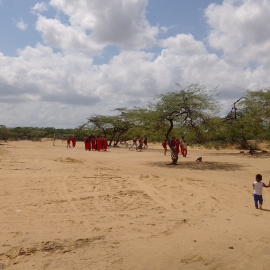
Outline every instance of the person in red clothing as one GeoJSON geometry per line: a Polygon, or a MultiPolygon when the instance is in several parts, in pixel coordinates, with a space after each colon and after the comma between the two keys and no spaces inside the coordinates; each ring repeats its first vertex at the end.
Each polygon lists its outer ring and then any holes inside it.
{"type": "Polygon", "coordinates": [[[187,156],[187,144],[183,136],[180,142],[181,148],[181,152],[184,158],[185,157],[187,156]]]}
{"type": "Polygon", "coordinates": [[[144,138],[143,144],[144,142],[144,148],[147,149],[148,147],[148,142],[147,138],[144,138]]]}
{"type": "Polygon", "coordinates": [[[92,150],[93,151],[95,151],[97,149],[96,146],[96,139],[94,135],[91,140],[92,150]]]}
{"type": "Polygon", "coordinates": [[[175,143],[175,151],[177,155],[179,154],[180,150],[180,142],[178,138],[176,138],[175,143]]]}
{"type": "Polygon", "coordinates": [[[91,151],[91,141],[90,137],[87,137],[85,141],[85,150],[88,151],[86,150],[91,151]]]}
{"type": "Polygon", "coordinates": [[[143,146],[143,139],[141,136],[138,141],[139,143],[139,145],[136,150],[139,150],[141,153],[143,146]]]}
{"type": "Polygon", "coordinates": [[[103,150],[106,151],[107,151],[107,145],[108,147],[107,142],[107,140],[104,136],[103,141],[103,150]]]}
{"type": "Polygon", "coordinates": [[[76,145],[76,138],[74,134],[71,140],[72,142],[72,147],[74,148],[76,145]]]}
{"type": "Polygon", "coordinates": [[[97,149],[98,151],[102,150],[102,141],[99,135],[96,140],[97,149]]]}
{"type": "Polygon", "coordinates": [[[68,137],[67,142],[67,148],[70,148],[71,139],[72,138],[68,137]]]}
{"type": "Polygon", "coordinates": [[[167,149],[167,143],[165,139],[162,143],[162,144],[164,151],[164,155],[166,155],[167,149]]]}

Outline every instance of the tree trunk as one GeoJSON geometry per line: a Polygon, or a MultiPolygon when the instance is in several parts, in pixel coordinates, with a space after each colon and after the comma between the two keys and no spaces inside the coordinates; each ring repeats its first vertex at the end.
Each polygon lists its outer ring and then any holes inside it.
{"type": "Polygon", "coordinates": [[[166,134],[166,139],[167,143],[169,146],[171,151],[171,155],[172,163],[168,165],[177,165],[178,159],[178,154],[176,153],[174,148],[172,147],[171,142],[169,138],[169,135],[173,128],[173,121],[171,120],[169,120],[170,124],[170,126],[166,134]]]}

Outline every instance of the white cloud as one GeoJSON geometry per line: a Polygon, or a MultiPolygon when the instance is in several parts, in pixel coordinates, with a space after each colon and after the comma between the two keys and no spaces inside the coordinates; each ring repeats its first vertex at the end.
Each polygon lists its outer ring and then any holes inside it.
{"type": "Polygon", "coordinates": [[[39,16],[36,25],[36,29],[41,32],[43,39],[46,44],[55,48],[70,51],[80,51],[89,53],[94,54],[100,53],[104,48],[106,44],[100,44],[94,41],[87,35],[85,31],[78,27],[74,27],[67,25],[63,25],[59,20],[55,19],[48,19],[43,16],[39,16]]]}
{"type": "Polygon", "coordinates": [[[20,18],[16,23],[17,28],[18,28],[23,31],[27,30],[28,25],[23,21],[24,20],[20,18]]]}
{"type": "Polygon", "coordinates": [[[38,14],[48,10],[48,9],[47,5],[43,2],[39,2],[41,3],[36,3],[32,9],[31,9],[33,13],[38,13],[38,14]]]}
{"type": "MultiPolygon", "coordinates": [[[[87,42],[103,44],[103,46],[114,45],[127,49],[139,49],[148,47],[156,42],[155,37],[158,33],[157,27],[150,26],[145,16],[145,10],[148,0],[110,0],[112,1],[96,0],[89,1],[85,0],[78,1],[58,0],[51,0],[50,4],[54,7],[66,14],[69,18],[70,25],[62,25],[62,29],[71,27],[80,32],[84,32],[86,36],[79,35],[80,42],[87,42]]],[[[64,31],[62,35],[65,41],[65,35],[70,31],[64,31]]],[[[55,22],[56,29],[60,27],[59,22],[55,22]]],[[[42,31],[41,25],[38,30],[42,31]]],[[[39,22],[40,25],[43,22],[39,22]]]]}
{"type": "Polygon", "coordinates": [[[270,10],[270,0],[246,1],[225,0],[221,5],[213,4],[206,9],[205,16],[209,26],[208,42],[197,40],[190,34],[178,34],[162,40],[156,40],[157,34],[163,27],[157,28],[150,25],[145,17],[147,4],[147,0],[99,0],[85,1],[51,0],[50,4],[59,14],[64,13],[67,20],[61,22],[61,16],[51,18],[39,13],[46,10],[40,2],[32,10],[38,13],[36,27],[43,39],[43,44],[38,44],[34,47],[28,46],[18,51],[18,57],[7,57],[0,53],[0,103],[3,112],[0,116],[0,123],[8,126],[23,125],[66,127],[74,127],[82,123],[90,114],[109,114],[114,108],[126,106],[128,107],[144,105],[158,94],[179,89],[174,84],[179,83],[184,86],[193,83],[200,83],[211,89],[218,87],[224,99],[223,104],[234,102],[245,89],[255,90],[268,86],[270,69],[270,28],[268,21],[270,10]],[[99,64],[95,55],[105,56],[110,45],[120,48],[118,53],[110,57],[108,62],[99,64]]]}
{"type": "MultiPolygon", "coordinates": [[[[215,49],[220,50],[226,54],[233,54],[241,52],[247,48],[252,46],[253,49],[260,50],[261,47],[267,45],[265,49],[269,49],[270,23],[269,25],[270,5],[270,1],[258,0],[259,1],[247,0],[238,0],[240,1],[225,0],[222,5],[211,4],[206,11],[206,17],[211,29],[208,40],[210,45],[215,49]]],[[[250,58],[253,59],[254,55],[250,55],[250,58]]]]}

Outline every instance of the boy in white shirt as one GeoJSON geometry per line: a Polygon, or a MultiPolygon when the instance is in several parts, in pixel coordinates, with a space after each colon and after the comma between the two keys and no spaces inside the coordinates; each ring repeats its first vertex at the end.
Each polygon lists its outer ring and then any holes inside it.
{"type": "Polygon", "coordinates": [[[265,185],[262,181],[262,176],[261,174],[257,174],[256,177],[256,182],[253,183],[254,195],[254,200],[256,209],[262,209],[263,200],[262,195],[262,191],[263,187],[267,187],[266,188],[270,187],[270,182],[269,180],[269,185],[265,185]],[[259,208],[258,205],[258,201],[259,203],[259,208]]]}

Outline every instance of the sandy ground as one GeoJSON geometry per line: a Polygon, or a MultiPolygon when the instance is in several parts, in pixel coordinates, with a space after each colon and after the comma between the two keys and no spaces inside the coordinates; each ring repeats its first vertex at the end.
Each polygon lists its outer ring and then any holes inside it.
{"type": "Polygon", "coordinates": [[[76,270],[92,269],[121,270],[136,269],[140,270],[231,269],[269,269],[270,261],[270,189],[264,189],[264,210],[255,210],[252,194],[252,184],[257,173],[261,173],[266,184],[270,178],[269,155],[255,156],[240,154],[238,150],[224,150],[188,149],[188,157],[179,157],[179,165],[173,166],[165,165],[170,162],[169,154],[164,156],[160,145],[149,145],[149,149],[142,152],[131,151],[124,147],[110,149],[106,152],[85,152],[83,142],[78,142],[75,149],[67,149],[65,143],[57,141],[55,147],[51,141],[38,142],[23,141],[0,143],[0,269],[14,269],[27,270],[31,269],[76,270]],[[204,157],[202,162],[194,161],[200,156],[204,157]]]}

